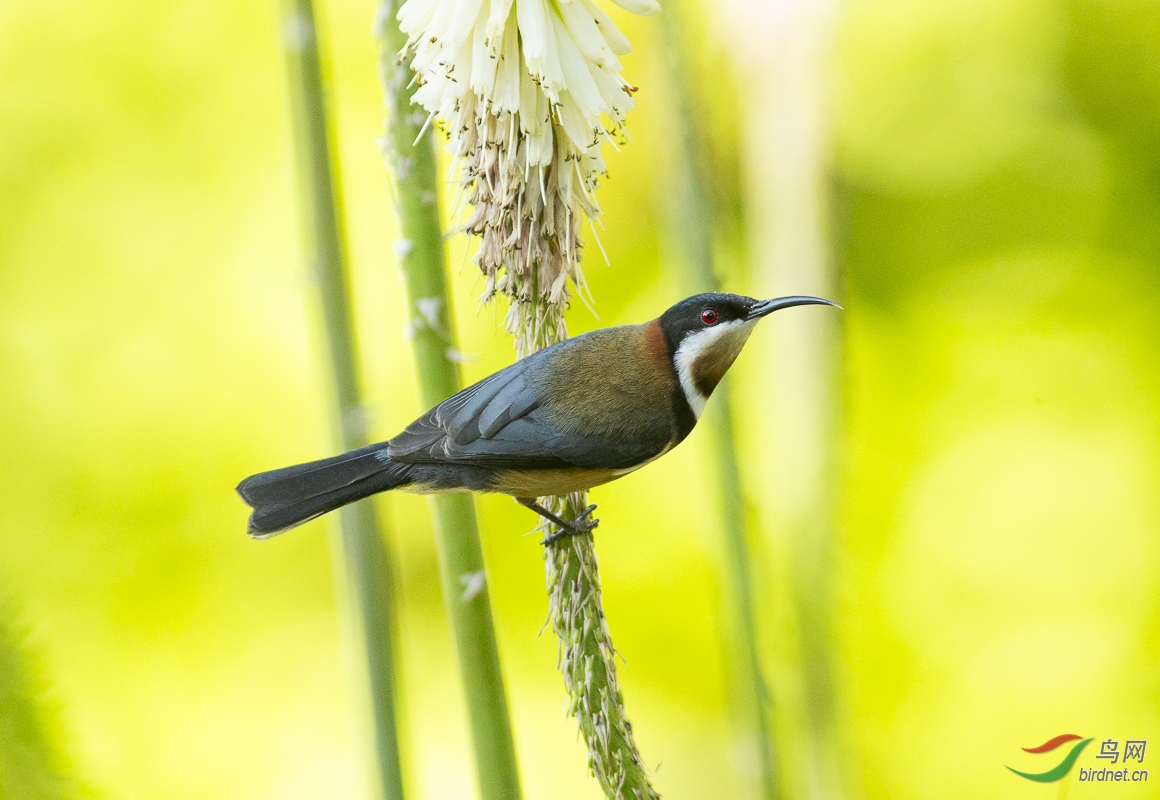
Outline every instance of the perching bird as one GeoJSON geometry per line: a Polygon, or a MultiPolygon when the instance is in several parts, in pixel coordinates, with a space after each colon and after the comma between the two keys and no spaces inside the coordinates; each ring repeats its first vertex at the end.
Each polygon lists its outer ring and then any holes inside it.
{"type": "Polygon", "coordinates": [[[776,310],[807,304],[837,305],[818,297],[794,296],[762,301],[732,294],[708,293],[686,298],[650,322],[596,330],[540,350],[439,403],[392,439],[330,458],[253,475],[240,483],[236,490],[253,509],[247,532],[255,538],[268,538],[352,502],[392,488],[416,492],[474,491],[504,493],[561,527],[561,536],[590,530],[597,524],[590,505],[576,520],[564,521],[537,503],[537,498],[588,489],[626,475],[670,451],[692,431],[712,392],[740,352],[758,320],[776,310]]]}

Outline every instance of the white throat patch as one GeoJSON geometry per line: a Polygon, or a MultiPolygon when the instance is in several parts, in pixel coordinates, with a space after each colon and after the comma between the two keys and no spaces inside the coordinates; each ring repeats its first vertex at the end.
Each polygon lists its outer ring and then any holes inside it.
{"type": "Polygon", "coordinates": [[[674,357],[674,363],[684,395],[696,418],[699,419],[705,407],[707,399],[697,388],[693,373],[693,364],[703,355],[710,351],[720,348],[729,351],[727,355],[730,364],[743,347],[757,321],[758,320],[732,320],[686,335],[678,347],[674,357]]]}

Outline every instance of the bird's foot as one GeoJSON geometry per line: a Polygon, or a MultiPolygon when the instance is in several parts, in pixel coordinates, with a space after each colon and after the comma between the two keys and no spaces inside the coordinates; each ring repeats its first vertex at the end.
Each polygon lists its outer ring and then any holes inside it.
{"type": "Polygon", "coordinates": [[[531,503],[526,505],[557,526],[558,530],[548,535],[542,540],[541,544],[546,546],[567,537],[588,533],[598,526],[599,520],[591,516],[597,506],[593,503],[579,513],[574,520],[565,520],[536,503],[531,503]]]}

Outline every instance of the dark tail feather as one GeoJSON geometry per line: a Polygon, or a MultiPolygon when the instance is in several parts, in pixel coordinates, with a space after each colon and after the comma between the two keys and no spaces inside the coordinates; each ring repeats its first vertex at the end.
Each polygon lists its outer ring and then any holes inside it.
{"type": "Polygon", "coordinates": [[[408,466],[389,460],[386,455],[386,444],[382,442],[327,459],[257,474],[242,481],[236,488],[242,499],[253,508],[247,532],[255,538],[268,538],[350,503],[379,492],[399,487],[407,483],[408,466]]]}

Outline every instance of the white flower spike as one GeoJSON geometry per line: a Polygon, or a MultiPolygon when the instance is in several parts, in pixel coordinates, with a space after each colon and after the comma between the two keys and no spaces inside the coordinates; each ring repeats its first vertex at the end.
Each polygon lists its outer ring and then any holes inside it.
{"type": "MultiPolygon", "coordinates": [[[[633,105],[634,88],[622,77],[619,56],[631,52],[628,40],[594,0],[407,0],[397,14],[418,86],[412,99],[443,125],[450,136],[448,150],[459,164],[462,186],[453,210],[465,200],[474,210],[464,229],[482,238],[476,261],[488,280],[484,300],[499,292],[512,299],[507,321],[521,355],[566,337],[563,316],[570,294],[569,281],[582,292],[580,221],[600,214],[595,195],[599,176],[606,171],[600,145],[624,138],[624,118],[633,105]],[[524,319],[531,311],[535,295],[550,308],[545,319],[524,319]]],[[[628,11],[647,16],[661,10],[656,0],[613,0],[628,11]]]]}

